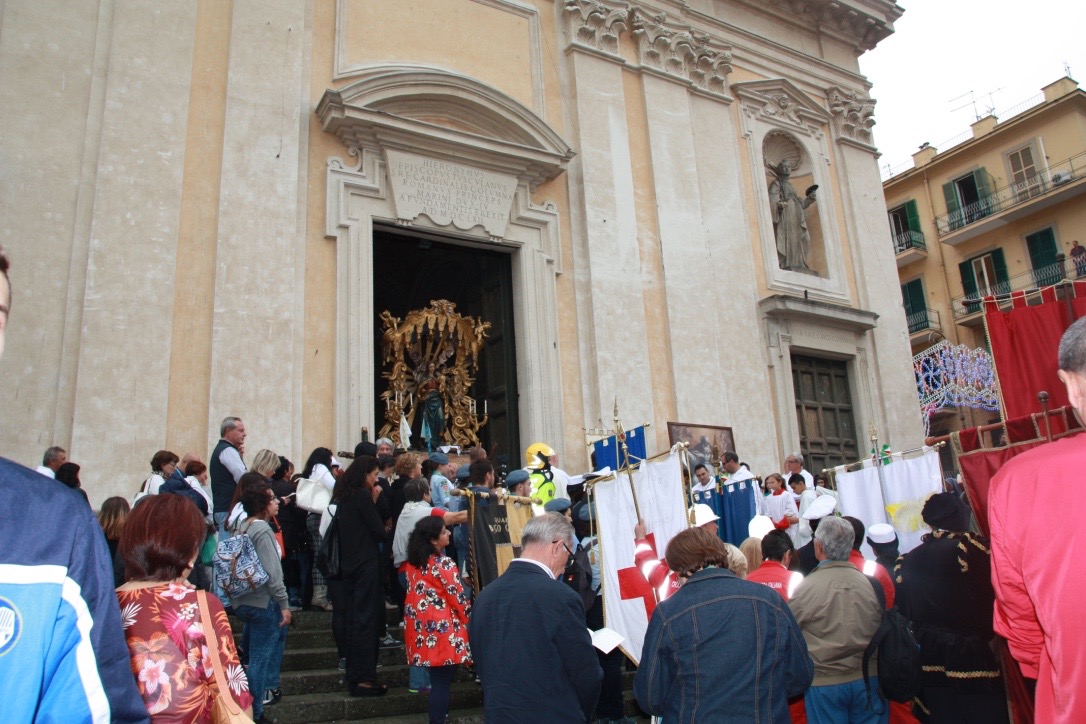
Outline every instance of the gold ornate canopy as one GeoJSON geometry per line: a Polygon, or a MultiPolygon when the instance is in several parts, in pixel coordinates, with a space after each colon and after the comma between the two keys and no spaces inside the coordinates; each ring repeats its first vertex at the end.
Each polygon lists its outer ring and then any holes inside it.
{"type": "Polygon", "coordinates": [[[487,414],[479,417],[476,404],[469,394],[478,366],[478,358],[491,324],[457,313],[455,304],[447,300],[432,300],[429,308],[409,312],[402,322],[386,310],[380,316],[384,326],[382,349],[384,371],[381,376],[388,381],[388,389],[380,395],[385,404],[385,423],[378,435],[392,438],[399,446],[406,447],[400,436],[401,414],[412,426],[419,410],[434,438],[430,445],[448,444],[468,447],[481,444],[477,433],[488,421],[487,414]]]}

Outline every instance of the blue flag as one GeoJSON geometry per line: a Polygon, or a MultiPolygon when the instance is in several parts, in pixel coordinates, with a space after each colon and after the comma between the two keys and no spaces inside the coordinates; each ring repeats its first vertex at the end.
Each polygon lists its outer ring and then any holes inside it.
{"type": "MultiPolygon", "coordinates": [[[[593,444],[597,470],[607,466],[613,470],[617,470],[625,467],[625,460],[620,460],[621,448],[616,435],[599,440],[593,444]]],[[[645,425],[626,431],[626,443],[630,457],[629,461],[630,467],[637,466],[646,456],[645,425]]]]}

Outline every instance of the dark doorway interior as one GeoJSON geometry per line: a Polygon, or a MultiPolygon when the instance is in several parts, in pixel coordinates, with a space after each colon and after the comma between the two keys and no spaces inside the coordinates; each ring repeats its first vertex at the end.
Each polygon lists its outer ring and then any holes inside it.
{"type": "MultiPolygon", "coordinates": [[[[380,374],[384,371],[381,348],[383,328],[378,316],[386,309],[402,320],[409,311],[429,307],[431,300],[446,299],[455,303],[459,313],[479,318],[491,324],[471,395],[478,402],[479,414],[486,407],[490,422],[479,431],[480,441],[497,462],[518,463],[520,448],[513,315],[511,256],[507,253],[447,243],[430,236],[417,236],[390,229],[375,228],[373,237],[374,291],[375,400],[379,399],[388,386],[380,374]]],[[[415,419],[412,442],[417,444],[420,421],[415,419]]],[[[383,408],[378,404],[377,416],[383,420],[383,408]]]]}

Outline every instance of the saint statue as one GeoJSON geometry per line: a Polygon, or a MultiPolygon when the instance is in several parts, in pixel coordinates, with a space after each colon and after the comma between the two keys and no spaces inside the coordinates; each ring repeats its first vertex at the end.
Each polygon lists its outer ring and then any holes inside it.
{"type": "Polygon", "coordinates": [[[803,198],[798,194],[789,180],[793,168],[790,160],[784,160],[775,166],[771,166],[775,177],[769,187],[779,264],[780,268],[791,271],[813,273],[806,262],[810,244],[810,237],[807,226],[805,210],[816,201],[815,194],[818,185],[809,186],[803,198]]]}
{"type": "Polygon", "coordinates": [[[446,421],[445,417],[444,402],[442,394],[444,377],[437,369],[435,364],[431,362],[424,371],[416,370],[418,398],[422,416],[421,432],[420,437],[427,441],[428,449],[432,450],[440,444],[446,421]]]}

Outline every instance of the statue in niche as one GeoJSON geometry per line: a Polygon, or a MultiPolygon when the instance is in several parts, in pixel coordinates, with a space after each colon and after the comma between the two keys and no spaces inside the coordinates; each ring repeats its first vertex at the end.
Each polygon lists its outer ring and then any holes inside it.
{"type": "Polygon", "coordinates": [[[779,265],[782,269],[812,274],[818,274],[808,267],[807,260],[811,241],[806,219],[806,209],[816,202],[815,194],[819,186],[813,185],[807,188],[804,196],[800,196],[792,185],[789,179],[795,167],[790,159],[784,159],[777,164],[769,166],[774,178],[769,187],[769,191],[779,265]]]}

